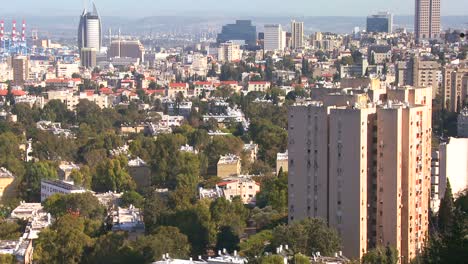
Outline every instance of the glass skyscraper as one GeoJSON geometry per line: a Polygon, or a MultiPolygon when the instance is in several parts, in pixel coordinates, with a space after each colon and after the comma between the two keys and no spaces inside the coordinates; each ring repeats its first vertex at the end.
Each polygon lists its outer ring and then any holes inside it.
{"type": "Polygon", "coordinates": [[[222,27],[222,33],[218,34],[217,41],[218,43],[222,43],[230,41],[244,41],[246,45],[252,47],[256,46],[256,27],[252,25],[252,20],[237,20],[235,24],[228,24],[222,27]]]}
{"type": "Polygon", "coordinates": [[[93,11],[89,13],[85,7],[82,14],[80,20],[78,31],[78,45],[79,49],[86,48],[95,49],[98,53],[101,49],[102,45],[102,29],[101,20],[96,8],[95,4],[93,2],[93,11]]]}
{"type": "Polygon", "coordinates": [[[367,32],[381,32],[390,33],[392,32],[393,22],[393,15],[390,13],[386,12],[382,12],[377,14],[373,15],[367,17],[367,32]]]}

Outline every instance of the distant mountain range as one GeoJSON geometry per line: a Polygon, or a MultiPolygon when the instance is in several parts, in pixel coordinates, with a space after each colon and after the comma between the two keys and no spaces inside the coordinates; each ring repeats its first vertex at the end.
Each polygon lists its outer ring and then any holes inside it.
{"type": "MultiPolygon", "coordinates": [[[[229,23],[233,23],[236,19],[251,19],[257,27],[257,31],[263,31],[263,24],[274,23],[279,23],[283,25],[288,29],[290,21],[292,17],[221,17],[213,16],[202,17],[180,16],[153,16],[155,17],[137,18],[103,17],[102,21],[105,33],[111,27],[116,33],[118,28],[121,28],[122,34],[129,34],[136,35],[152,33],[184,32],[188,33],[193,32],[215,32],[220,31],[222,25],[229,23]]],[[[29,29],[37,29],[40,35],[45,35],[54,39],[61,38],[74,38],[76,33],[79,17],[63,16],[50,16],[46,17],[36,16],[25,17],[29,29]]],[[[294,17],[297,21],[304,21],[306,33],[311,33],[317,31],[343,33],[351,33],[355,26],[365,30],[366,22],[366,17],[361,17],[325,16],[323,17],[294,17]]],[[[442,29],[462,29],[466,30],[468,27],[468,16],[444,16],[442,19],[442,29]]],[[[395,16],[393,24],[397,27],[403,27],[411,31],[413,30],[413,16],[395,16]]],[[[2,17],[0,13],[0,18],[5,18],[5,22],[6,31],[10,31],[12,17],[7,15],[2,17]]],[[[21,18],[16,18],[18,22],[21,18]]]]}

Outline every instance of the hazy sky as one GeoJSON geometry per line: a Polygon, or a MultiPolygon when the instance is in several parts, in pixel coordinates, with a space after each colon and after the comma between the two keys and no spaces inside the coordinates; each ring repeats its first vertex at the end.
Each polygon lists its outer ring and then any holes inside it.
{"type": "MultiPolygon", "coordinates": [[[[257,15],[261,16],[268,15],[323,16],[364,16],[377,11],[387,10],[395,14],[407,15],[414,13],[414,0],[132,0],[94,0],[102,16],[115,16],[138,17],[158,15],[217,16],[217,15],[248,16],[257,15]]],[[[0,12],[5,13],[31,14],[38,15],[74,15],[79,14],[83,6],[83,0],[1,0],[3,2],[0,12]]],[[[468,0],[441,0],[442,15],[466,15],[468,10],[468,0]]]]}

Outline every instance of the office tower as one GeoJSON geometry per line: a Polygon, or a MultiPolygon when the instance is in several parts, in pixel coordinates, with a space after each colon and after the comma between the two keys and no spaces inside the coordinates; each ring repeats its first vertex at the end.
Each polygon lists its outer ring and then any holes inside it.
{"type": "Polygon", "coordinates": [[[448,65],[444,67],[443,72],[443,88],[442,88],[444,95],[444,106],[448,111],[455,112],[460,112],[463,108],[465,101],[465,99],[468,95],[468,62],[464,61],[458,65],[448,65]]]}
{"type": "Polygon", "coordinates": [[[114,40],[116,41],[112,41],[111,45],[109,48],[108,54],[108,58],[112,58],[116,57],[123,58],[130,58],[139,59],[142,63],[144,60],[145,49],[142,43],[138,40],[114,40]]]}
{"type": "Polygon", "coordinates": [[[440,0],[415,0],[415,36],[417,43],[421,42],[423,40],[429,40],[438,39],[440,36],[441,27],[440,22],[440,0]]]}
{"type": "Polygon", "coordinates": [[[265,25],[264,40],[264,50],[267,51],[283,51],[285,47],[286,41],[286,32],[283,31],[281,25],[277,24],[267,24],[269,25],[265,25]]]}
{"type": "Polygon", "coordinates": [[[23,85],[26,80],[28,79],[29,73],[29,61],[28,57],[24,56],[17,56],[12,59],[13,76],[13,80],[16,85],[23,85]]]}
{"type": "Polygon", "coordinates": [[[377,246],[384,246],[388,243],[399,250],[403,263],[407,263],[421,251],[428,229],[428,219],[431,167],[431,87],[427,88],[400,88],[387,91],[388,102],[377,104],[348,104],[348,106],[339,106],[317,102],[311,104],[290,107],[288,115],[289,188],[289,221],[299,221],[308,217],[324,218],[330,226],[337,229],[342,239],[344,255],[351,258],[360,258],[368,250],[377,246]]]}
{"type": "Polygon", "coordinates": [[[235,24],[228,24],[222,27],[222,31],[217,37],[217,42],[218,44],[227,42],[232,41],[238,42],[239,41],[244,41],[246,45],[251,47],[255,47],[257,38],[256,27],[252,25],[252,21],[248,20],[237,20],[235,24]]]}
{"type": "Polygon", "coordinates": [[[304,47],[304,23],[302,22],[297,22],[293,20],[291,23],[291,47],[294,49],[296,49],[304,47]]]}
{"type": "Polygon", "coordinates": [[[83,67],[88,68],[94,69],[95,68],[97,64],[96,59],[96,49],[92,48],[82,48],[80,52],[81,64],[83,67]]]}
{"type": "Polygon", "coordinates": [[[95,4],[93,3],[93,12],[88,12],[86,8],[84,9],[80,19],[78,31],[78,46],[80,50],[83,48],[94,48],[98,53],[101,49],[102,45],[102,27],[100,17],[97,11],[95,4]]]}
{"type": "Polygon", "coordinates": [[[366,31],[368,32],[377,33],[381,32],[386,33],[392,33],[393,23],[393,14],[392,14],[388,12],[380,12],[378,13],[367,17],[367,24],[366,31]]]}
{"type": "Polygon", "coordinates": [[[219,45],[218,52],[218,60],[221,62],[228,62],[237,61],[241,59],[241,53],[240,46],[231,42],[226,42],[228,43],[223,43],[219,45]]]}

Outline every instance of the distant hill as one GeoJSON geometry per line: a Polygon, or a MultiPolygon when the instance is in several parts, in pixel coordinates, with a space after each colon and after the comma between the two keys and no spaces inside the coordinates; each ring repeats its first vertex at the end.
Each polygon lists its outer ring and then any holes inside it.
{"type": "MultiPolygon", "coordinates": [[[[203,31],[215,32],[220,30],[222,25],[233,22],[237,19],[251,19],[257,27],[257,31],[263,31],[263,24],[272,23],[280,23],[288,29],[290,21],[293,17],[228,17],[210,16],[204,17],[182,16],[153,16],[155,17],[135,18],[103,17],[103,21],[104,32],[107,32],[109,27],[116,31],[120,27],[123,34],[130,34],[134,35],[143,34],[150,32],[184,32],[188,33],[195,32],[205,32],[203,31]]],[[[29,30],[33,28],[38,30],[40,35],[44,35],[54,38],[74,38],[76,33],[79,16],[60,16],[52,17],[31,16],[26,18],[29,30]]],[[[305,22],[305,29],[306,33],[311,33],[317,31],[343,33],[351,33],[355,26],[365,29],[366,23],[366,17],[337,17],[325,16],[323,17],[294,17],[294,19],[305,22]]],[[[454,29],[468,29],[468,16],[446,16],[442,18],[442,25],[443,29],[453,28],[454,29]]],[[[395,16],[394,21],[395,26],[407,28],[410,32],[413,30],[413,16],[395,16]]],[[[7,15],[3,17],[0,13],[0,17],[5,18],[6,24],[6,30],[9,31],[11,26],[9,23],[13,18],[7,15]]],[[[19,21],[21,18],[15,18],[19,21]]]]}

